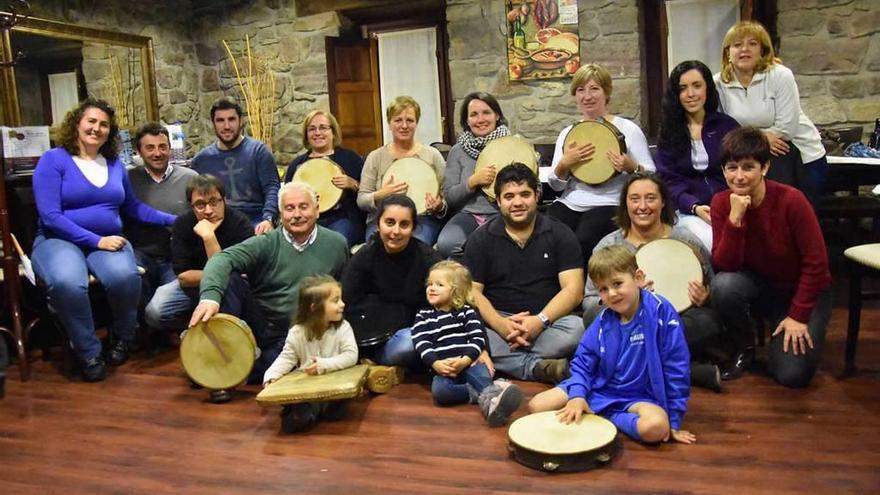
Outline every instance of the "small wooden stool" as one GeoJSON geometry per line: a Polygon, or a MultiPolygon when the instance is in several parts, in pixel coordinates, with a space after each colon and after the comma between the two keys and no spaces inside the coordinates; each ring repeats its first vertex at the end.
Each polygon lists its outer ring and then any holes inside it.
{"type": "Polygon", "coordinates": [[[880,276],[880,243],[875,243],[851,247],[845,250],[844,254],[847,259],[850,285],[849,290],[849,311],[847,335],[845,354],[845,364],[844,375],[855,375],[855,363],[856,347],[858,339],[862,301],[880,299],[880,291],[862,291],[862,277],[867,276],[880,276]]]}

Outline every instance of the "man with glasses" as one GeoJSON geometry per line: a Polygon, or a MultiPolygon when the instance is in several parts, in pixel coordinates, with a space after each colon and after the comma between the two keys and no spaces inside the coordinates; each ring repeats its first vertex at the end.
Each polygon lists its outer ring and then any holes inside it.
{"type": "MultiPolygon", "coordinates": [[[[150,328],[179,331],[187,328],[188,317],[199,302],[199,287],[202,277],[202,271],[209,258],[227,247],[237,244],[253,236],[253,229],[249,219],[243,214],[225,205],[223,182],[210,175],[195,175],[187,185],[185,195],[191,210],[179,216],[172,227],[172,265],[176,278],[172,281],[159,287],[144,311],[146,321],[150,328]]],[[[241,315],[243,302],[248,292],[246,283],[238,277],[234,277],[223,299],[223,312],[241,315]]]]}
{"type": "MultiPolygon", "coordinates": [[[[136,134],[134,140],[135,146],[144,164],[129,170],[128,174],[131,185],[136,195],[141,201],[158,210],[177,216],[186,213],[189,209],[186,199],[186,188],[189,181],[199,174],[185,167],[175,167],[169,163],[171,152],[169,134],[166,128],[159,123],[151,122],[142,126],[136,134]]],[[[156,288],[174,281],[176,277],[171,265],[170,231],[167,227],[126,221],[124,227],[124,233],[134,249],[138,265],[145,269],[141,297],[145,305],[149,302],[156,288]]]]}
{"type": "Polygon", "coordinates": [[[227,198],[229,205],[245,214],[251,222],[255,234],[260,235],[272,230],[278,211],[277,207],[279,180],[275,160],[265,143],[242,135],[242,110],[238,103],[222,98],[214,103],[210,110],[211,121],[218,141],[202,150],[193,158],[192,168],[199,173],[213,175],[222,181],[228,194],[227,198]]]}

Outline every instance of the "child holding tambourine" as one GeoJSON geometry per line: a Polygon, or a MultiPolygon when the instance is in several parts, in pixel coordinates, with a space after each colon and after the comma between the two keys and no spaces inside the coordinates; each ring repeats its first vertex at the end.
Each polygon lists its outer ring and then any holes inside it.
{"type": "Polygon", "coordinates": [[[589,276],[595,284],[605,308],[586,331],[571,363],[571,376],[552,389],[536,395],[529,403],[530,412],[556,410],[559,421],[566,423],[577,422],[583,414],[598,414],[608,419],[620,430],[632,439],[649,443],[672,440],[689,444],[696,441],[695,434],[680,429],[690,392],[689,375],[690,357],[680,317],[669,302],[644,288],[645,275],[637,266],[635,256],[624,247],[617,245],[604,248],[593,254],[588,263],[589,276]]]}
{"type": "Polygon", "coordinates": [[[438,405],[444,406],[467,403],[478,404],[490,426],[494,427],[504,425],[510,416],[521,405],[522,393],[518,386],[506,381],[493,381],[486,364],[476,361],[486,347],[485,330],[478,314],[469,303],[472,283],[470,274],[465,266],[453,261],[441,261],[431,267],[426,285],[426,296],[433,309],[421,310],[417,315],[413,326],[412,335],[415,350],[427,367],[435,373],[432,382],[432,394],[438,405]]]}
{"type": "MultiPolygon", "coordinates": [[[[265,387],[290,372],[300,370],[310,375],[317,375],[348,368],[357,364],[358,351],[352,327],[343,318],[344,303],[341,294],[341,284],[331,277],[324,274],[305,278],[300,284],[298,306],[293,325],[290,329],[282,351],[265,373],[263,381],[265,387]]],[[[344,401],[299,403],[284,406],[281,414],[283,432],[290,433],[305,430],[314,424],[321,417],[340,415],[344,401]]]]}

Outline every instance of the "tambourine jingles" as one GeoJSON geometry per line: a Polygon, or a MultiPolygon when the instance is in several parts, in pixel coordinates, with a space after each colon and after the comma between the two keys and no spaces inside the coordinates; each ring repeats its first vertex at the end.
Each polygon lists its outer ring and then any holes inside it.
{"type": "Polygon", "coordinates": [[[691,307],[692,304],[688,294],[688,283],[693,280],[703,282],[703,273],[700,259],[692,247],[685,242],[679,240],[667,238],[662,238],[651,241],[640,246],[636,253],[637,265],[645,274],[647,280],[652,280],[654,292],[666,298],[673,306],[680,313],[691,307]]]}
{"type": "Polygon", "coordinates": [[[306,402],[340,400],[354,398],[361,394],[370,366],[361,364],[344,369],[320,375],[309,375],[300,371],[288,374],[263,389],[256,397],[257,402],[263,406],[306,402]]]}
{"type": "MultiPolygon", "coordinates": [[[[523,163],[538,175],[538,157],[533,145],[520,136],[505,136],[490,141],[481,152],[476,162],[475,172],[492,165],[496,166],[496,175],[505,167],[515,162],[523,163]]],[[[496,181],[481,188],[488,198],[495,200],[494,186],[496,181]]]]}
{"type": "Polygon", "coordinates": [[[246,323],[235,316],[219,313],[214,316],[207,322],[200,323],[188,329],[180,345],[181,362],[187,375],[196,383],[208,389],[217,390],[234,387],[244,382],[252,370],[255,360],[256,342],[252,332],[246,323]]]}
{"type": "Polygon", "coordinates": [[[389,183],[393,177],[394,183],[405,182],[408,186],[406,194],[415,204],[419,215],[427,212],[425,194],[430,193],[435,196],[439,195],[440,185],[436,170],[428,163],[416,157],[406,157],[395,160],[386,171],[382,180],[383,186],[389,183]]]}
{"type": "Polygon", "coordinates": [[[600,185],[618,174],[607,157],[607,151],[611,150],[623,155],[627,150],[624,136],[615,126],[606,121],[583,121],[573,126],[563,142],[564,149],[568,148],[572,142],[582,145],[590,142],[595,146],[595,151],[591,158],[582,161],[573,166],[571,170],[572,175],[585,183],[592,185],[600,185]]]}
{"type": "Polygon", "coordinates": [[[512,423],[508,432],[509,443],[508,447],[511,457],[518,462],[533,469],[550,472],[565,472],[582,471],[602,466],[610,462],[616,454],[619,447],[619,443],[616,426],[608,420],[594,414],[584,415],[578,423],[564,424],[559,422],[555,411],[546,411],[521,417],[512,423]]]}
{"type": "Polygon", "coordinates": [[[343,169],[337,164],[331,160],[326,158],[313,158],[304,162],[298,166],[293,176],[293,180],[301,181],[307,183],[314,189],[318,196],[319,200],[319,212],[323,213],[330,210],[335,207],[342,197],[344,191],[332,183],[332,177],[345,175],[343,169]]]}

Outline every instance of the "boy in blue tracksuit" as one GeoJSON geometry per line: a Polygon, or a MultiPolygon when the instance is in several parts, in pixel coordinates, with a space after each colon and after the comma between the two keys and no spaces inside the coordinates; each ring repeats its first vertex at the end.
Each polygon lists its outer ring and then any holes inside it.
{"type": "Polygon", "coordinates": [[[696,440],[695,435],[680,429],[689,396],[689,353],[679,315],[668,301],[640,287],[644,284],[644,273],[638,269],[634,255],[621,246],[611,246],[593,254],[588,265],[588,271],[606,308],[586,331],[571,363],[571,376],[553,389],[540,393],[529,402],[531,412],[555,410],[560,421],[566,423],[579,420],[582,414],[596,413],[612,421],[617,428],[633,439],[650,443],[671,440],[689,444],[696,440]]]}

